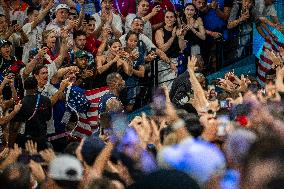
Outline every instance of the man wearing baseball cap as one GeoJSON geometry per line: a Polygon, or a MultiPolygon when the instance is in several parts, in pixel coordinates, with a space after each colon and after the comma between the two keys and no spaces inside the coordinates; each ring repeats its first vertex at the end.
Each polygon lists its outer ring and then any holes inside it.
{"type": "Polygon", "coordinates": [[[75,62],[76,66],[80,69],[78,76],[77,74],[77,79],[76,84],[85,89],[92,89],[95,87],[94,84],[95,70],[94,65],[88,65],[89,56],[87,52],[83,50],[77,50],[79,51],[75,52],[75,62]]]}
{"type": "Polygon", "coordinates": [[[83,176],[83,168],[79,160],[78,161],[75,157],[68,155],[59,155],[50,163],[49,168],[48,177],[48,181],[46,182],[53,183],[54,183],[56,189],[68,189],[66,188],[78,189],[83,176]]]}
{"type": "MultiPolygon", "coordinates": [[[[81,17],[79,17],[79,20],[68,20],[69,16],[69,12],[70,8],[68,5],[64,4],[59,4],[55,9],[55,18],[51,23],[50,22],[46,28],[46,30],[55,30],[57,37],[59,39],[61,32],[62,29],[67,30],[69,34],[68,40],[68,44],[73,45],[73,29],[76,27],[78,27],[78,24],[81,23],[81,17]]],[[[57,39],[55,47],[55,52],[58,53],[60,48],[60,41],[58,40],[57,39]]],[[[81,6],[80,16],[82,13],[83,15],[84,10],[83,6],[81,6]]]]}
{"type": "Polygon", "coordinates": [[[16,59],[12,56],[11,55],[12,50],[11,47],[12,43],[9,41],[2,39],[0,39],[0,61],[4,63],[0,65],[0,73],[3,73],[15,60],[16,59]]]}
{"type": "MultiPolygon", "coordinates": [[[[56,36],[57,38],[55,48],[55,52],[58,53],[60,48],[60,42],[59,38],[61,33],[61,29],[64,29],[69,28],[69,22],[67,21],[69,16],[69,11],[70,9],[68,5],[64,4],[60,4],[56,7],[55,12],[55,19],[47,25],[46,30],[53,30],[56,32],[56,36]]],[[[72,36],[69,36],[68,42],[69,41],[70,41],[72,45],[72,36]]]]}

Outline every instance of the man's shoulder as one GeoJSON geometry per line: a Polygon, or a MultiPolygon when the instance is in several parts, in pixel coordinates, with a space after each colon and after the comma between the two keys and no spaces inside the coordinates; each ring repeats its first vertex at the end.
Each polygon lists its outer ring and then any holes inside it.
{"type": "Polygon", "coordinates": [[[129,13],[126,17],[126,19],[134,19],[136,16],[137,15],[133,13],[129,13]]]}
{"type": "Polygon", "coordinates": [[[121,17],[117,14],[116,15],[113,11],[112,15],[113,13],[113,18],[116,19],[120,19],[121,21],[121,17]]]}

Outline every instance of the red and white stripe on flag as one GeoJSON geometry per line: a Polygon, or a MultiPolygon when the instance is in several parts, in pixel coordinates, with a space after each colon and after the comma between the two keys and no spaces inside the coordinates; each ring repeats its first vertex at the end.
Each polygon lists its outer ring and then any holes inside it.
{"type": "Polygon", "coordinates": [[[86,90],[85,93],[86,97],[91,103],[91,105],[88,111],[87,110],[87,115],[79,113],[79,119],[77,125],[71,134],[74,138],[75,137],[80,140],[91,135],[99,126],[98,119],[98,105],[101,98],[104,94],[108,92],[108,87],[101,87],[101,88],[90,90],[86,90]]]}
{"type": "Polygon", "coordinates": [[[260,57],[257,70],[257,79],[260,85],[263,86],[264,86],[266,81],[265,78],[266,74],[272,67],[273,62],[272,61],[268,56],[266,52],[265,51],[266,49],[270,51],[272,50],[275,52],[279,52],[279,47],[284,47],[284,43],[278,42],[280,41],[270,40],[266,40],[264,43],[260,57]]]}

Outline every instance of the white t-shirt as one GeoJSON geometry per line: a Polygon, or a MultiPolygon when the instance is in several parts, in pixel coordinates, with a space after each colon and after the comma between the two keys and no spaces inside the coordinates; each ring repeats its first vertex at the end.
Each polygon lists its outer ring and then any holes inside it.
{"type": "Polygon", "coordinates": [[[258,18],[259,17],[275,16],[277,16],[277,12],[274,7],[274,5],[265,6],[265,4],[264,0],[255,0],[255,4],[254,9],[256,10],[258,18]]]}
{"type": "MultiPolygon", "coordinates": [[[[119,32],[120,30],[121,34],[123,33],[122,26],[122,22],[121,17],[113,13],[112,12],[113,17],[111,25],[112,24],[119,32]]],[[[96,28],[96,31],[101,24],[101,20],[100,13],[95,13],[97,14],[93,14],[92,17],[94,17],[96,21],[96,26],[95,30],[96,28]]]]}
{"type": "MultiPolygon", "coordinates": [[[[150,40],[147,36],[143,34],[139,34],[139,40],[140,40],[144,43],[146,47],[148,52],[151,51],[152,48],[156,48],[154,49],[158,48],[153,44],[152,40],[150,40]]],[[[122,47],[125,47],[126,45],[126,34],[122,35],[119,39],[122,45],[122,47]]]]}
{"type": "MultiPolygon", "coordinates": [[[[52,63],[46,65],[48,69],[48,81],[46,85],[42,88],[39,88],[38,90],[41,94],[41,95],[45,96],[49,98],[53,96],[58,90],[58,89],[53,86],[50,82],[51,79],[57,71],[57,68],[54,62],[50,62],[52,63]]],[[[54,125],[53,114],[51,118],[48,122],[47,120],[47,134],[50,134],[55,133],[55,129],[54,125]]],[[[21,126],[21,128],[20,133],[24,133],[24,128],[25,124],[23,123],[21,126]]],[[[21,76],[23,75],[23,72],[24,68],[22,68],[20,72],[21,76]]],[[[22,77],[22,82],[24,82],[24,78],[22,77]]],[[[31,73],[30,75],[32,75],[31,73]]]]}
{"type": "Polygon", "coordinates": [[[29,41],[25,44],[23,48],[23,52],[22,61],[26,64],[28,63],[29,53],[30,50],[34,48],[38,48],[39,49],[41,48],[42,40],[42,36],[43,28],[39,27],[41,26],[36,26],[33,30],[32,27],[32,23],[28,23],[23,26],[23,30],[28,37],[29,41]]]}
{"type": "Polygon", "coordinates": [[[11,22],[13,20],[17,20],[17,24],[21,25],[22,26],[24,25],[27,18],[27,14],[26,11],[10,11],[10,18],[11,22]]]}
{"type": "MultiPolygon", "coordinates": [[[[53,84],[48,83],[43,87],[45,88],[39,88],[38,90],[41,94],[41,95],[45,96],[49,98],[53,96],[53,95],[59,90],[52,85],[53,84]]],[[[51,134],[55,133],[54,120],[52,115],[50,120],[46,122],[47,124],[47,134],[51,134]]],[[[52,113],[53,114],[53,110],[52,113]]]]}
{"type": "MultiPolygon", "coordinates": [[[[59,53],[60,47],[60,42],[61,28],[63,28],[67,26],[68,24],[68,20],[66,21],[64,25],[60,26],[56,23],[56,20],[54,20],[48,24],[46,28],[46,30],[54,30],[56,34],[57,40],[56,39],[55,52],[56,54],[59,53]]],[[[73,34],[71,31],[68,35],[68,39],[67,40],[68,46],[73,46],[73,34]]]]}
{"type": "MultiPolygon", "coordinates": [[[[125,25],[125,33],[127,33],[131,30],[131,26],[132,22],[137,15],[135,14],[128,14],[126,18],[125,25]]],[[[149,20],[145,22],[144,23],[143,33],[151,40],[152,40],[152,27],[150,22],[149,21],[149,20]]]]}

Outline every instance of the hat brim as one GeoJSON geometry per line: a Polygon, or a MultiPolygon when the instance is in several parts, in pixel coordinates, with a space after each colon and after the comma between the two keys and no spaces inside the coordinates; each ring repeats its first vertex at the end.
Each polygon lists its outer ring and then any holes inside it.
{"type": "Polygon", "coordinates": [[[5,43],[1,44],[0,48],[7,44],[9,45],[13,45],[12,44],[10,41],[6,41],[8,42],[3,42],[5,43]]]}
{"type": "Polygon", "coordinates": [[[83,55],[85,56],[80,56],[74,58],[85,58],[89,59],[89,56],[87,55],[83,55]]]}

